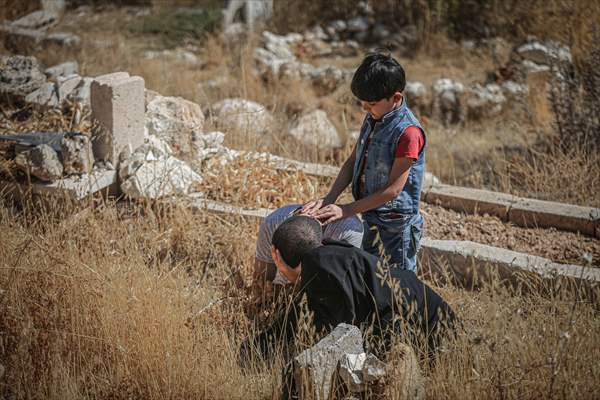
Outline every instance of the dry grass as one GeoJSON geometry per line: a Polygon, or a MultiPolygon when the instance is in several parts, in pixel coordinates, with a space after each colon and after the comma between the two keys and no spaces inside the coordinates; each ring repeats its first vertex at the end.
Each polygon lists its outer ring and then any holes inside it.
{"type": "MultiPolygon", "coordinates": [[[[17,211],[4,203],[0,209],[0,227],[4,233],[0,246],[1,329],[0,358],[6,369],[0,388],[4,395],[19,398],[148,398],[268,398],[278,385],[280,369],[259,363],[243,370],[236,364],[238,343],[254,331],[253,324],[243,313],[257,223],[242,219],[191,213],[183,208],[103,204],[61,221],[66,213],[55,209],[41,215],[32,209],[17,211]]],[[[541,291],[513,292],[491,284],[474,293],[451,287],[437,288],[457,311],[464,326],[455,342],[448,342],[435,369],[423,364],[428,397],[449,399],[468,398],[592,398],[599,395],[600,327],[595,306],[566,288],[551,285],[541,291]]]]}

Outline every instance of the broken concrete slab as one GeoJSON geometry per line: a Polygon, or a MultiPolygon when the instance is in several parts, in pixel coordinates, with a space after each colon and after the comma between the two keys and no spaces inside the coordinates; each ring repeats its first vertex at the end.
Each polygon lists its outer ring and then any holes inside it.
{"type": "Polygon", "coordinates": [[[508,221],[508,214],[510,207],[518,200],[515,196],[508,194],[488,191],[484,190],[440,184],[432,185],[421,198],[428,203],[441,205],[442,207],[469,214],[487,214],[499,217],[504,221],[508,221]]]}
{"type": "Polygon", "coordinates": [[[533,199],[519,198],[511,207],[508,214],[508,220],[520,226],[529,227],[544,227],[542,228],[554,227],[562,230],[576,232],[592,236],[596,235],[600,226],[600,209],[561,203],[533,199]]]}
{"type": "Polygon", "coordinates": [[[345,354],[358,354],[364,352],[362,335],[358,327],[343,323],[337,326],[331,333],[312,347],[304,351],[294,358],[294,379],[301,398],[314,398],[322,400],[331,398],[331,393],[335,390],[333,386],[338,364],[345,354]]]}
{"type": "Polygon", "coordinates": [[[51,183],[40,183],[32,184],[31,189],[32,194],[36,195],[51,196],[60,196],[74,200],[81,200],[95,193],[105,190],[113,194],[117,193],[116,182],[117,184],[117,170],[95,169],[90,174],[78,175],[61,179],[51,183]]]}
{"type": "Polygon", "coordinates": [[[101,129],[97,130],[92,138],[94,156],[95,160],[108,161],[113,165],[117,164],[119,155],[123,150],[128,149],[132,151],[144,143],[145,106],[144,101],[144,79],[137,76],[130,76],[125,72],[121,72],[97,77],[91,84],[90,99],[93,119],[99,122],[101,129]]]}

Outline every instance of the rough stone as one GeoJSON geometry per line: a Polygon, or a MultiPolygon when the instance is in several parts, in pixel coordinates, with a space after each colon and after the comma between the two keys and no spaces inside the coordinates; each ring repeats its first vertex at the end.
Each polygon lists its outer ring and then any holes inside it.
{"type": "Polygon", "coordinates": [[[568,63],[572,62],[571,52],[569,48],[559,43],[550,41],[544,42],[534,40],[519,46],[515,51],[524,59],[540,65],[552,65],[558,63],[568,63]]]}
{"type": "Polygon", "coordinates": [[[333,66],[326,66],[324,67],[316,68],[311,75],[313,85],[317,91],[324,94],[333,92],[339,87],[344,84],[349,80],[350,80],[352,75],[343,70],[333,66]]]}
{"type": "Polygon", "coordinates": [[[54,83],[50,82],[45,82],[41,87],[27,95],[25,98],[25,102],[29,104],[33,104],[44,107],[55,107],[59,104],[58,101],[58,96],[56,92],[54,83]]]}
{"type": "Polygon", "coordinates": [[[332,388],[333,378],[337,371],[337,367],[339,362],[345,354],[359,354],[364,352],[363,345],[363,341],[360,330],[355,326],[341,323],[330,334],[321,340],[313,347],[304,351],[294,358],[294,364],[295,368],[294,375],[297,387],[300,393],[300,398],[315,398],[319,400],[328,399],[332,388]]]}
{"type": "Polygon", "coordinates": [[[27,150],[18,153],[15,159],[16,166],[26,173],[43,181],[53,181],[61,178],[63,171],[63,167],[59,159],[57,152],[50,146],[45,144],[41,144],[27,150]]]}
{"type": "Polygon", "coordinates": [[[340,360],[338,372],[340,376],[350,391],[356,393],[364,392],[368,384],[378,381],[385,376],[385,364],[373,354],[359,353],[361,354],[344,354],[340,360]]]}
{"type": "Polygon", "coordinates": [[[239,98],[229,98],[221,101],[213,105],[212,108],[218,127],[226,132],[235,131],[243,133],[258,134],[264,134],[272,125],[274,120],[270,112],[262,104],[239,98]]]}
{"type": "Polygon", "coordinates": [[[462,94],[465,90],[463,85],[450,79],[444,78],[436,81],[433,86],[433,96],[432,113],[434,117],[439,119],[446,125],[447,125],[464,121],[462,94]]]}
{"type": "Polygon", "coordinates": [[[300,117],[289,131],[290,135],[307,146],[315,146],[321,148],[328,148],[330,149],[339,148],[343,145],[341,140],[335,127],[328,118],[324,110],[316,110],[300,117]]]}
{"type": "Polygon", "coordinates": [[[541,65],[536,63],[529,60],[523,60],[522,65],[523,69],[526,74],[542,72],[550,71],[550,67],[546,65],[541,65]]]}
{"type": "Polygon", "coordinates": [[[31,13],[12,22],[10,25],[14,27],[19,28],[37,30],[45,30],[56,24],[58,21],[58,14],[44,10],[39,10],[31,13]]]}
{"type": "Polygon", "coordinates": [[[396,343],[392,351],[391,359],[387,368],[390,379],[393,380],[394,389],[390,396],[392,398],[421,400],[425,399],[425,395],[424,378],[421,371],[417,357],[413,349],[409,346],[403,343],[396,343]]]}
{"type": "Polygon", "coordinates": [[[242,15],[246,24],[252,31],[257,24],[257,23],[270,17],[273,11],[273,0],[264,0],[260,1],[250,0],[229,0],[227,7],[224,11],[224,26],[225,28],[234,22],[236,14],[243,9],[242,15]]]}
{"type": "Polygon", "coordinates": [[[508,99],[515,100],[521,100],[527,96],[529,92],[529,89],[527,85],[518,83],[513,81],[505,81],[501,85],[503,92],[508,99]]]}
{"type": "Polygon", "coordinates": [[[467,112],[469,117],[473,119],[480,119],[495,116],[501,113],[506,102],[506,98],[503,93],[502,89],[499,85],[491,84],[484,86],[478,84],[469,90],[469,97],[467,101],[467,112]]]}
{"type": "Polygon", "coordinates": [[[373,28],[372,33],[373,37],[377,40],[383,40],[387,39],[390,35],[391,34],[390,32],[385,25],[381,24],[376,24],[373,28]]]}
{"type": "Polygon", "coordinates": [[[44,72],[48,79],[57,79],[58,77],[71,75],[78,74],[79,67],[77,61],[69,61],[54,66],[46,69],[44,72]]]}
{"type": "Polygon", "coordinates": [[[79,75],[74,74],[58,78],[56,83],[58,98],[59,103],[63,103],[74,91],[81,83],[82,79],[79,75]]]}
{"type": "Polygon", "coordinates": [[[46,82],[46,78],[41,70],[37,60],[33,57],[19,56],[13,56],[11,57],[4,57],[0,58],[0,94],[4,95],[13,100],[23,100],[29,94],[40,88],[46,82]]]}
{"type": "Polygon", "coordinates": [[[117,164],[119,154],[126,148],[135,149],[144,143],[145,110],[144,103],[144,79],[136,76],[131,77],[126,73],[121,72],[97,77],[91,84],[91,99],[92,118],[100,122],[100,128],[94,134],[92,141],[93,150],[95,159],[101,161],[110,161],[113,165],[117,164]]]}
{"type": "Polygon", "coordinates": [[[190,154],[192,150],[192,139],[194,132],[201,132],[204,124],[204,115],[199,105],[179,97],[156,96],[153,100],[148,103],[146,114],[146,127],[150,135],[154,135],[167,142],[176,154],[190,154]]]}
{"type": "Polygon", "coordinates": [[[44,39],[42,43],[44,46],[48,45],[53,46],[51,45],[57,46],[61,48],[78,48],[81,44],[81,38],[75,34],[60,32],[48,34],[44,39]]]}
{"type": "Polygon", "coordinates": [[[274,54],[277,58],[282,59],[289,59],[287,60],[296,59],[292,51],[289,46],[290,41],[287,37],[274,34],[268,31],[263,31],[262,35],[264,43],[264,48],[274,54]]]}
{"type": "Polygon", "coordinates": [[[162,59],[168,61],[175,61],[187,64],[193,66],[200,66],[203,64],[199,57],[194,54],[193,52],[182,49],[178,49],[172,50],[167,49],[160,51],[154,51],[150,50],[144,52],[144,58],[149,59],[162,59]]]}
{"type": "Polygon", "coordinates": [[[65,174],[81,174],[88,173],[91,171],[93,164],[93,157],[91,143],[88,136],[78,133],[68,133],[63,138],[61,144],[61,150],[62,162],[65,174]]]}
{"type": "Polygon", "coordinates": [[[408,81],[405,88],[404,92],[407,97],[408,103],[411,110],[415,111],[420,114],[424,115],[428,114],[431,101],[431,96],[425,85],[423,83],[416,81],[408,81]]]}
{"type": "Polygon", "coordinates": [[[138,148],[130,157],[122,163],[119,172],[121,180],[121,191],[131,198],[148,198],[155,199],[167,196],[188,194],[194,182],[201,182],[201,177],[196,173],[184,162],[172,156],[167,155],[160,150],[147,144],[138,148]]]}
{"type": "Polygon", "coordinates": [[[370,25],[367,18],[363,17],[357,17],[352,19],[347,22],[347,31],[355,33],[362,32],[364,32],[368,30],[370,25]]]}
{"type": "Polygon", "coordinates": [[[192,144],[196,154],[196,158],[202,160],[216,156],[222,155],[226,151],[223,145],[225,135],[223,132],[213,131],[214,132],[202,133],[195,132],[192,139],[192,144]]]}
{"type": "Polygon", "coordinates": [[[89,77],[84,77],[70,94],[69,97],[71,100],[82,104],[86,106],[90,106],[90,100],[91,84],[94,79],[89,77]]]}

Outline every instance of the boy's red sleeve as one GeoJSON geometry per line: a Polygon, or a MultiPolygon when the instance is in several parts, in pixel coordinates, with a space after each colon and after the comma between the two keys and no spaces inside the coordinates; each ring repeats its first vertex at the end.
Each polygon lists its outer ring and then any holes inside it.
{"type": "Polygon", "coordinates": [[[396,150],[395,155],[396,158],[407,157],[415,160],[418,159],[420,153],[424,145],[424,139],[422,131],[416,126],[410,126],[405,129],[404,133],[400,136],[396,150]]]}

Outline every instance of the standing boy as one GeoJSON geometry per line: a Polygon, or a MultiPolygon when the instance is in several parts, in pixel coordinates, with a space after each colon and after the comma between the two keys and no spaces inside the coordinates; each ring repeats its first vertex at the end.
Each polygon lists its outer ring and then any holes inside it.
{"type": "Polygon", "coordinates": [[[360,100],[362,107],[367,113],[357,142],[352,153],[343,165],[327,196],[321,199],[307,203],[303,209],[303,213],[317,218],[326,224],[361,213],[365,227],[362,244],[363,249],[372,254],[383,257],[390,266],[416,272],[416,258],[423,227],[423,218],[418,211],[425,166],[425,133],[419,122],[410,110],[402,93],[406,84],[405,73],[401,65],[389,55],[377,53],[367,56],[354,74],[351,85],[352,92],[360,100]],[[351,183],[354,202],[341,205],[335,203],[340,194],[351,183]]]}

